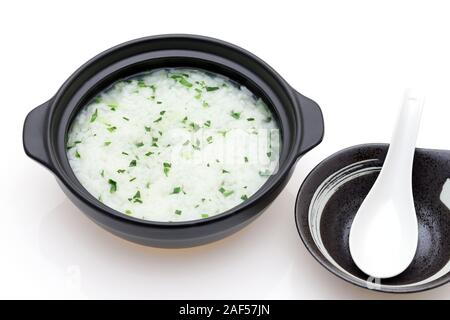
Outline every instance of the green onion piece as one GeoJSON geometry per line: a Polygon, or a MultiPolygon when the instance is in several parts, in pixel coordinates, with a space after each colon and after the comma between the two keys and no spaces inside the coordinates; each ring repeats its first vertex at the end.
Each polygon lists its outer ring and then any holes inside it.
{"type": "Polygon", "coordinates": [[[182,211],[177,209],[176,211],[175,209],[175,214],[180,215],[181,215],[182,211]]]}
{"type": "Polygon", "coordinates": [[[205,127],[210,127],[211,125],[211,121],[209,120],[207,120],[204,124],[205,127]]]}
{"type": "Polygon", "coordinates": [[[184,78],[180,78],[179,81],[179,83],[183,85],[184,86],[189,88],[193,86],[192,83],[191,83],[185,79],[184,78]]]}
{"type": "Polygon", "coordinates": [[[213,140],[213,138],[214,137],[210,136],[206,139],[209,144],[211,144],[213,140]]]}
{"type": "Polygon", "coordinates": [[[107,130],[110,132],[112,132],[116,130],[118,128],[114,126],[110,126],[112,127],[108,127],[107,130]]]}
{"type": "Polygon", "coordinates": [[[127,170],[123,169],[118,169],[117,172],[119,173],[123,173],[127,170]]]}
{"type": "Polygon", "coordinates": [[[247,121],[254,121],[256,119],[252,118],[247,118],[247,121]]]}
{"type": "Polygon", "coordinates": [[[105,146],[109,146],[111,143],[111,141],[105,141],[104,144],[105,146]]]}
{"type": "Polygon", "coordinates": [[[201,217],[203,218],[207,218],[210,216],[207,214],[201,214],[201,217]]]}
{"type": "Polygon", "coordinates": [[[115,181],[111,179],[109,179],[108,182],[110,186],[110,193],[113,193],[117,191],[117,185],[116,181],[115,181]]]}
{"type": "Polygon", "coordinates": [[[249,160],[247,156],[244,157],[245,162],[249,162],[249,160]]]}
{"type": "Polygon", "coordinates": [[[144,146],[144,143],[143,142],[139,142],[134,145],[137,145],[135,146],[139,148],[140,147],[144,146]]]}
{"type": "Polygon", "coordinates": [[[246,196],[245,194],[241,196],[241,200],[245,201],[246,200],[248,199],[247,194],[246,196]]]}
{"type": "Polygon", "coordinates": [[[181,192],[181,187],[175,187],[172,192],[171,194],[177,194],[181,192]]]}
{"type": "Polygon", "coordinates": [[[145,126],[145,130],[146,132],[150,132],[151,131],[151,127],[147,126],[145,126]]]}
{"type": "Polygon", "coordinates": [[[129,165],[129,167],[135,167],[137,163],[136,160],[132,160],[129,165]]]}
{"type": "Polygon", "coordinates": [[[166,176],[168,176],[169,170],[170,172],[171,165],[170,163],[164,162],[163,165],[163,171],[166,176]]]}
{"type": "Polygon", "coordinates": [[[219,89],[219,87],[206,87],[206,91],[211,92],[211,91],[215,91],[219,89]]]}
{"type": "Polygon", "coordinates": [[[226,197],[227,197],[234,193],[234,191],[230,190],[226,190],[226,189],[222,187],[219,189],[219,193],[220,192],[226,197]]]}
{"type": "Polygon", "coordinates": [[[126,117],[122,117],[124,120],[129,121],[129,118],[126,117]]]}
{"type": "Polygon", "coordinates": [[[79,153],[77,149],[75,152],[75,157],[77,158],[81,158],[80,154],[79,153]]]}
{"type": "Polygon", "coordinates": [[[146,153],[145,156],[149,156],[153,154],[154,153],[150,151],[146,153]]]}
{"type": "Polygon", "coordinates": [[[152,122],[156,123],[159,122],[162,120],[162,117],[160,117],[158,118],[152,122]]]}
{"type": "Polygon", "coordinates": [[[91,121],[91,123],[95,121],[98,115],[98,109],[94,110],[96,111],[91,115],[90,123],[91,121]]]}
{"type": "Polygon", "coordinates": [[[240,117],[241,113],[232,111],[230,115],[234,118],[236,119],[240,119],[240,117]]]}

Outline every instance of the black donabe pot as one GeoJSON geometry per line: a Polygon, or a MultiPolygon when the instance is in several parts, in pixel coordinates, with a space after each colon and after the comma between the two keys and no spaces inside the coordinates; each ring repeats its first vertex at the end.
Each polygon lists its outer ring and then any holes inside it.
{"type": "Polygon", "coordinates": [[[66,194],[88,217],[101,226],[116,235],[134,242],[150,246],[171,248],[196,246],[223,238],[239,230],[256,218],[277,196],[289,180],[296,162],[301,156],[321,142],[324,130],[321,110],[316,103],[295,91],[268,65],[252,54],[234,45],[215,39],[190,35],[161,35],[134,40],[114,47],[96,56],[81,67],[66,81],[53,98],[31,111],[25,120],[23,134],[23,143],[26,154],[48,168],[56,175],[58,183],[66,194]],[[79,183],[70,166],[66,154],[66,142],[68,130],[74,117],[81,108],[100,91],[119,79],[127,77],[140,72],[163,67],[187,67],[198,68],[222,74],[246,86],[255,94],[263,99],[275,114],[281,131],[282,143],[278,172],[269,178],[262,188],[245,202],[221,214],[201,220],[168,223],[145,221],[128,216],[102,204],[79,183]]]}

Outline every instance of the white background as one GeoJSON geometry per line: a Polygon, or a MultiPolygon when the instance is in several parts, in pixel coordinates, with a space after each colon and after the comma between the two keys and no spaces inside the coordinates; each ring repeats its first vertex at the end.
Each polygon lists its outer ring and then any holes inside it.
{"type": "Polygon", "coordinates": [[[411,86],[422,89],[428,94],[418,145],[422,147],[450,149],[450,6],[447,1],[259,1],[93,1],[2,1],[0,5],[0,55],[1,121],[0,194],[2,205],[0,224],[0,298],[283,298],[294,299],[333,298],[342,299],[450,298],[450,285],[424,293],[404,296],[374,293],[348,284],[327,272],[307,253],[296,231],[293,210],[296,193],[305,176],[320,160],[345,147],[361,143],[388,142],[404,88],[411,86]],[[219,38],[246,48],[270,64],[295,88],[321,105],[326,120],[326,134],[323,143],[300,160],[286,189],[257,221],[238,233],[222,241],[194,249],[166,250],[143,247],[119,239],[96,226],[71,204],[59,188],[51,173],[24,155],[21,138],[23,120],[30,110],[51,97],[67,77],[88,59],[109,47],[134,38],[164,33],[195,33],[219,38]]]}

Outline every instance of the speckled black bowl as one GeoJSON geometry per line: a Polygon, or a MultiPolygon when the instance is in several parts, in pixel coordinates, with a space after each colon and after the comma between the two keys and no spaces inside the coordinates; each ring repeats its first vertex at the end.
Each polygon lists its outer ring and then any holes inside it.
{"type": "Polygon", "coordinates": [[[339,277],[358,286],[383,292],[404,293],[423,291],[442,285],[450,281],[450,209],[440,201],[440,196],[443,185],[450,176],[450,151],[417,149],[415,156],[413,174],[413,191],[419,226],[419,240],[417,252],[411,265],[401,274],[393,278],[380,280],[371,278],[358,269],[351,257],[349,249],[349,231],[356,212],[372,186],[378,175],[387,153],[388,144],[369,144],[352,147],[341,151],[324,160],[309,174],[299,191],[296,204],[296,222],[299,233],[304,243],[312,255],[327,269],[339,277]]]}

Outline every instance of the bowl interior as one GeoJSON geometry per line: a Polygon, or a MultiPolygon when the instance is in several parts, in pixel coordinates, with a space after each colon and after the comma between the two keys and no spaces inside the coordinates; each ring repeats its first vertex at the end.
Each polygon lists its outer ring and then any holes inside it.
{"type": "Polygon", "coordinates": [[[449,280],[450,264],[450,210],[440,200],[440,195],[446,179],[450,178],[450,151],[417,150],[414,163],[413,182],[413,192],[419,227],[419,240],[417,252],[412,263],[402,274],[390,279],[373,279],[358,269],[351,257],[349,249],[349,234],[351,225],[357,211],[377,178],[387,151],[387,145],[366,145],[345,150],[326,160],[315,169],[305,182],[298,196],[309,194],[311,199],[307,201],[310,205],[302,207],[297,206],[297,219],[304,222],[299,224],[300,232],[310,250],[323,264],[341,277],[358,285],[391,292],[406,292],[424,290],[449,280]],[[310,191],[305,193],[306,188],[310,191]]]}

